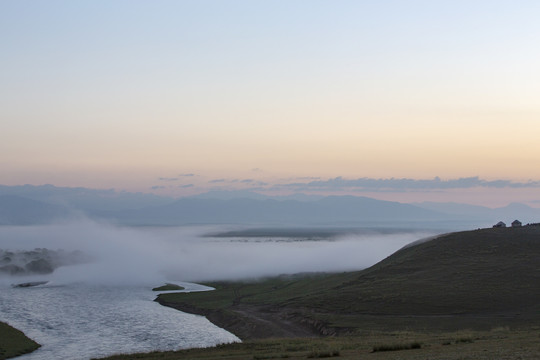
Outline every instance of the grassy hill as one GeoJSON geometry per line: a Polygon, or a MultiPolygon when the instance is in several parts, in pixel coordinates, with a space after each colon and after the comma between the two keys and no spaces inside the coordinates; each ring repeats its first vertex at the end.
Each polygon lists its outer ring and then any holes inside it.
{"type": "Polygon", "coordinates": [[[362,271],[337,274],[321,274],[286,276],[254,282],[213,283],[217,290],[212,292],[184,294],[162,294],[157,299],[160,303],[189,312],[205,315],[213,322],[231,331],[243,339],[287,336],[328,335],[352,335],[368,331],[383,331],[399,329],[426,330],[488,329],[499,326],[526,326],[537,324],[540,319],[540,306],[537,301],[540,297],[540,227],[528,226],[520,228],[486,229],[448,234],[426,242],[403,248],[377,264],[362,271]]]}
{"type": "Polygon", "coordinates": [[[402,315],[516,315],[521,312],[529,313],[539,311],[538,300],[540,296],[540,227],[524,227],[522,228],[489,229],[449,234],[427,242],[402,249],[369,269],[356,273],[355,277],[347,282],[318,291],[309,296],[301,296],[297,301],[303,305],[313,307],[313,300],[320,299],[325,308],[333,311],[385,315],[397,314],[402,315]]]}

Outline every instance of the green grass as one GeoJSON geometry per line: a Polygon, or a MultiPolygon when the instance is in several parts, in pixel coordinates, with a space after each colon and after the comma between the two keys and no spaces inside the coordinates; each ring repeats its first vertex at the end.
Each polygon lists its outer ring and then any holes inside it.
{"type": "Polygon", "coordinates": [[[35,342],[27,337],[20,331],[3,322],[0,322],[0,359],[6,359],[22,355],[34,351],[41,346],[35,342]]]}
{"type": "Polygon", "coordinates": [[[420,329],[425,328],[442,331],[453,331],[466,328],[489,329],[498,326],[532,325],[540,321],[540,305],[537,300],[540,296],[540,227],[521,227],[523,228],[486,229],[449,234],[428,242],[400,250],[372,267],[362,271],[336,274],[313,274],[309,276],[285,276],[253,282],[220,282],[211,284],[217,291],[185,294],[164,294],[159,296],[158,300],[181,309],[206,315],[208,311],[227,311],[232,315],[236,310],[249,306],[273,311],[277,309],[288,312],[290,316],[320,324],[337,334],[352,334],[361,328],[384,331],[400,328],[420,329]]]}
{"type": "Polygon", "coordinates": [[[148,353],[144,354],[118,355],[106,358],[110,360],[175,360],[188,359],[195,360],[224,359],[228,360],[283,359],[335,358],[345,360],[369,359],[386,360],[393,360],[397,359],[408,360],[442,359],[449,360],[473,359],[478,360],[509,359],[536,360],[540,358],[540,349],[538,342],[540,333],[538,329],[531,328],[526,330],[516,330],[469,332],[474,337],[479,339],[472,343],[461,343],[450,346],[443,345],[444,339],[455,339],[460,337],[460,333],[387,332],[366,332],[361,335],[352,337],[342,337],[282,339],[272,339],[222,345],[210,348],[148,353]],[[373,347],[388,344],[412,344],[416,342],[421,343],[421,347],[413,351],[400,351],[398,355],[393,351],[381,351],[373,353],[373,347]]]}
{"type": "Polygon", "coordinates": [[[407,350],[414,349],[420,349],[422,345],[418,342],[411,342],[413,343],[403,344],[386,344],[374,346],[372,352],[393,351],[407,350]]]}
{"type": "Polygon", "coordinates": [[[332,350],[334,351],[313,351],[307,355],[307,358],[322,358],[339,357],[340,355],[340,351],[336,350],[332,350]]]}
{"type": "Polygon", "coordinates": [[[166,283],[165,285],[158,287],[153,288],[152,291],[167,291],[180,290],[184,290],[184,287],[174,284],[170,283],[166,283]]]}
{"type": "Polygon", "coordinates": [[[470,337],[462,337],[455,340],[456,345],[457,344],[462,343],[470,343],[474,342],[474,339],[470,337]]]}

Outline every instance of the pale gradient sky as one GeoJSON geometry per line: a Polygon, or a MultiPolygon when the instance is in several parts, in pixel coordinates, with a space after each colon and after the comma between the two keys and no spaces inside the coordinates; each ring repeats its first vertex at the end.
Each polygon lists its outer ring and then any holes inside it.
{"type": "MultiPolygon", "coordinates": [[[[269,190],[276,184],[288,184],[307,177],[356,179],[361,178],[454,179],[477,176],[486,180],[502,179],[521,183],[540,180],[540,1],[433,1],[339,1],[296,0],[256,1],[195,0],[191,1],[53,1],[4,0],[0,2],[0,184],[46,184],[108,188],[183,196],[213,188],[252,188],[269,190]]],[[[540,185],[520,187],[484,188],[472,195],[472,190],[436,192],[387,192],[353,189],[354,194],[400,199],[463,199],[478,203],[518,201],[540,201],[540,185]]]]}

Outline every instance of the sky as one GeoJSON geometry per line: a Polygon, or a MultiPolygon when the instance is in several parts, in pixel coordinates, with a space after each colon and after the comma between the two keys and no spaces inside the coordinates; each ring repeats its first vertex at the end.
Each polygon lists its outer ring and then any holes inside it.
{"type": "Polygon", "coordinates": [[[523,0],[375,1],[263,0],[259,1],[213,0],[174,1],[104,0],[58,1],[2,0],[0,6],[0,185],[47,184],[147,192],[178,197],[213,190],[249,189],[278,195],[294,192],[361,195],[399,201],[458,201],[495,206],[517,201],[540,205],[540,50],[540,2],[523,0]]]}

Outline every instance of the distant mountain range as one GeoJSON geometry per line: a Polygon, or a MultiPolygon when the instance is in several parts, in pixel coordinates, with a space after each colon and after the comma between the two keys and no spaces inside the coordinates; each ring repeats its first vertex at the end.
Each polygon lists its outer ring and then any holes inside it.
{"type": "Polygon", "coordinates": [[[176,199],[148,194],[77,188],[63,188],[50,185],[38,186],[25,185],[21,186],[0,186],[0,225],[18,225],[41,224],[83,216],[128,225],[176,225],[199,224],[242,224],[288,226],[347,226],[384,225],[393,224],[397,226],[414,223],[419,227],[437,227],[451,229],[469,227],[486,227],[501,220],[509,223],[517,218],[524,223],[540,221],[540,210],[521,204],[512,204],[498,209],[455,203],[434,203],[430,202],[410,204],[372,199],[358,196],[332,196],[324,197],[299,194],[283,197],[272,197],[252,192],[211,192],[191,197],[176,199]]]}
{"type": "Polygon", "coordinates": [[[72,213],[66,208],[62,206],[47,203],[19,196],[11,195],[0,195],[0,225],[22,225],[43,224],[71,217],[72,213]]]}
{"type": "Polygon", "coordinates": [[[519,219],[523,224],[540,222],[540,209],[530,207],[520,203],[512,203],[504,207],[496,208],[495,209],[467,204],[455,203],[446,203],[424,202],[422,203],[414,203],[415,206],[445,214],[450,217],[461,218],[468,218],[472,220],[498,222],[494,220],[503,220],[508,226],[514,220],[519,219]]]}
{"type": "Polygon", "coordinates": [[[324,225],[381,221],[403,221],[436,220],[444,217],[434,211],[407,204],[376,200],[368,198],[346,196],[348,197],[326,197],[316,201],[278,200],[271,199],[261,200],[239,198],[226,200],[199,198],[184,198],[167,205],[117,212],[93,212],[93,216],[103,217],[113,219],[125,224],[143,224],[162,225],[185,224],[259,224],[292,225],[299,224],[324,225]]]}
{"type": "Polygon", "coordinates": [[[74,210],[120,210],[142,208],[140,207],[163,205],[175,201],[171,198],[158,196],[153,194],[137,193],[118,191],[111,189],[102,190],[79,187],[58,187],[51,185],[32,186],[34,185],[10,186],[0,185],[0,196],[7,195],[11,195],[18,196],[46,203],[58,205],[74,210]]]}

